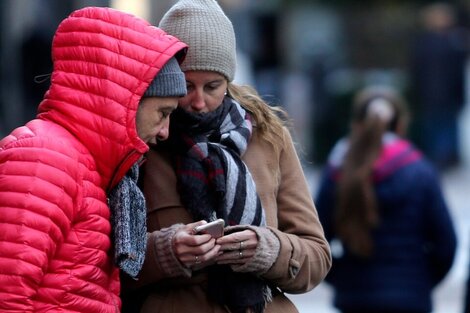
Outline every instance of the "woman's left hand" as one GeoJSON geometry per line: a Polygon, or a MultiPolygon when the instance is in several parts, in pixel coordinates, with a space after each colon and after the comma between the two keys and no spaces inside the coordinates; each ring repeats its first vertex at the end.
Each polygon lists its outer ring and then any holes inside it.
{"type": "Polygon", "coordinates": [[[216,260],[217,264],[243,264],[247,262],[250,258],[254,256],[258,243],[258,239],[256,234],[253,230],[245,229],[245,230],[234,232],[230,234],[224,236],[217,239],[216,244],[220,245],[219,255],[216,260]]]}

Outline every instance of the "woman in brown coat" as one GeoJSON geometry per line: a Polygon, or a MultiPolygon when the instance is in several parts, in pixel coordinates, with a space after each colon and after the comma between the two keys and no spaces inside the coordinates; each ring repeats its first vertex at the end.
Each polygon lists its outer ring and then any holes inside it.
{"type": "Polygon", "coordinates": [[[148,154],[142,184],[148,207],[148,243],[145,263],[138,280],[125,282],[123,294],[124,310],[134,301],[141,305],[140,312],[234,312],[294,313],[299,311],[283,293],[303,293],[312,289],[323,280],[331,266],[330,250],[326,240],[289,132],[278,115],[280,110],[269,106],[251,88],[238,86],[232,83],[236,66],[235,53],[235,34],[231,23],[214,0],[181,0],[166,13],[158,27],[188,43],[190,49],[181,67],[186,77],[188,93],[179,103],[179,108],[172,114],[169,144],[160,144],[148,154]],[[218,218],[224,219],[226,225],[223,237],[215,238],[208,234],[195,234],[194,227],[218,218]]]}

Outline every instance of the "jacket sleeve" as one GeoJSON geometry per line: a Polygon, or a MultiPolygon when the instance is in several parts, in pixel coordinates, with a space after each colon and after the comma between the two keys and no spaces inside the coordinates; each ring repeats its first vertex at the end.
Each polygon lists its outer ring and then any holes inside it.
{"type": "Polygon", "coordinates": [[[456,234],[452,219],[436,174],[433,170],[429,170],[428,175],[425,173],[421,179],[426,183],[426,190],[423,194],[425,203],[424,207],[426,211],[426,237],[428,240],[427,252],[433,269],[433,281],[436,286],[445,277],[451,268],[455,257],[457,242],[456,234]],[[424,175],[429,176],[426,179],[424,175]]]}
{"type": "Polygon", "coordinates": [[[314,199],[316,207],[318,212],[319,218],[324,230],[326,239],[330,242],[335,236],[333,226],[333,210],[335,203],[335,199],[336,185],[331,178],[330,170],[326,166],[322,173],[314,199]]]}
{"type": "Polygon", "coordinates": [[[331,267],[331,256],[329,246],[325,238],[308,185],[290,135],[285,128],[284,137],[285,146],[280,156],[280,178],[277,201],[278,228],[271,227],[272,231],[276,234],[280,242],[280,252],[278,257],[271,268],[263,277],[269,280],[282,290],[291,293],[302,293],[311,290],[323,280],[331,267]]]}
{"type": "Polygon", "coordinates": [[[146,255],[144,263],[137,280],[134,280],[129,276],[124,273],[120,274],[123,281],[123,293],[126,293],[136,288],[156,282],[166,278],[183,277],[192,277],[192,271],[179,262],[172,248],[172,239],[179,228],[185,226],[179,223],[163,229],[154,231],[147,234],[147,244],[146,255]]]}
{"type": "Polygon", "coordinates": [[[336,183],[333,179],[332,169],[327,164],[322,172],[316,193],[314,198],[319,217],[325,233],[325,236],[332,248],[332,254],[333,262],[337,266],[333,266],[325,278],[325,282],[332,284],[334,283],[336,279],[341,279],[340,275],[337,275],[338,264],[339,260],[334,247],[335,244],[336,234],[334,227],[334,209],[336,202],[336,189],[337,191],[336,183]]]}
{"type": "Polygon", "coordinates": [[[0,279],[0,312],[34,312],[34,298],[48,268],[50,259],[56,252],[57,247],[70,227],[73,210],[73,200],[69,194],[76,191],[76,181],[66,174],[67,170],[75,167],[66,157],[57,152],[46,149],[48,142],[41,142],[33,147],[24,147],[19,141],[15,148],[5,149],[0,148],[0,279]]]}

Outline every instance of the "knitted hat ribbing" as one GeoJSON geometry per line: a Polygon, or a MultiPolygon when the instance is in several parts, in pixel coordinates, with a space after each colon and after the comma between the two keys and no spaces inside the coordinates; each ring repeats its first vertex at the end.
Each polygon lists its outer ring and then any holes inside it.
{"type": "Polygon", "coordinates": [[[222,10],[218,3],[214,0],[180,0],[164,15],[159,25],[159,27],[169,34],[174,36],[189,45],[188,52],[185,59],[181,65],[182,71],[197,70],[215,71],[224,75],[230,82],[234,79],[236,64],[236,41],[233,26],[231,22],[222,10]]]}
{"type": "Polygon", "coordinates": [[[172,56],[157,74],[145,92],[143,97],[178,97],[185,96],[187,92],[185,76],[180,67],[176,58],[172,56]]]}

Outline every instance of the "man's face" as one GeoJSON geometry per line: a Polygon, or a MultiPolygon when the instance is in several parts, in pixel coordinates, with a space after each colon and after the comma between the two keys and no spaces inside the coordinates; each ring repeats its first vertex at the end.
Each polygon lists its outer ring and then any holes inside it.
{"type": "Polygon", "coordinates": [[[139,136],[144,142],[156,144],[157,143],[157,139],[162,141],[167,139],[169,135],[169,116],[176,108],[178,103],[179,97],[146,97],[141,100],[138,109],[136,119],[137,132],[139,136]]]}

